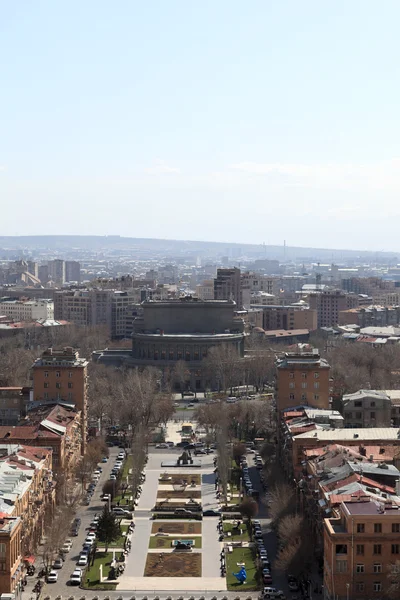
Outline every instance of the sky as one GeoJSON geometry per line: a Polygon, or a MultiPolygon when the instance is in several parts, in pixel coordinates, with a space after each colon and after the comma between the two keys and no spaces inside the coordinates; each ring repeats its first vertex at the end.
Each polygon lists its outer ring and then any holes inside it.
{"type": "Polygon", "coordinates": [[[399,0],[336,0],[332,2],[317,0],[145,0],[64,0],[0,0],[0,235],[66,234],[105,235],[258,243],[337,248],[399,251],[400,189],[400,38],[398,32],[400,8],[399,0]]]}

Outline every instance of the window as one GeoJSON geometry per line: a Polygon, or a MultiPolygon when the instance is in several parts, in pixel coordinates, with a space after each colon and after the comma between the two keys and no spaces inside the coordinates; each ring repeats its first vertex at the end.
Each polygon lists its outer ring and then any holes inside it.
{"type": "Polygon", "coordinates": [[[381,592],[382,590],[382,586],[381,582],[374,582],[373,584],[373,588],[374,592],[381,592]]]}
{"type": "Polygon", "coordinates": [[[319,374],[320,373],[316,372],[314,374],[314,379],[319,379],[319,374]]]}
{"type": "Polygon", "coordinates": [[[336,571],[339,573],[346,573],[347,571],[347,560],[337,560],[336,563],[336,571]]]}
{"type": "Polygon", "coordinates": [[[360,401],[355,401],[354,404],[355,407],[362,407],[362,402],[360,401]]]}
{"type": "Polygon", "coordinates": [[[68,373],[68,378],[72,378],[73,374],[70,370],[68,373]]]}
{"type": "Polygon", "coordinates": [[[56,384],[56,388],[60,389],[61,387],[61,383],[57,382],[56,384]]]}
{"type": "Polygon", "coordinates": [[[362,417],[362,413],[360,412],[356,412],[355,414],[355,418],[358,419],[360,419],[361,421],[362,417]]]}
{"type": "Polygon", "coordinates": [[[292,379],[294,378],[294,372],[290,372],[289,374],[289,378],[292,379]]]}
{"type": "Polygon", "coordinates": [[[73,395],[72,392],[69,392],[68,395],[68,400],[72,400],[73,399],[73,395]]]}
{"type": "Polygon", "coordinates": [[[376,573],[381,573],[382,571],[382,564],[378,563],[374,563],[373,568],[373,572],[376,573]]]}
{"type": "Polygon", "coordinates": [[[376,405],[374,401],[372,401],[370,405],[371,407],[375,407],[375,405],[376,405]]]}
{"type": "Polygon", "coordinates": [[[380,523],[374,523],[374,533],[381,533],[382,531],[382,524],[380,523]]]}
{"type": "Polygon", "coordinates": [[[375,419],[376,413],[374,412],[370,412],[370,417],[371,419],[375,419]]]}
{"type": "Polygon", "coordinates": [[[357,533],[364,533],[365,531],[365,524],[361,523],[358,523],[357,526],[357,533]]]}
{"type": "Polygon", "coordinates": [[[0,556],[2,556],[2,557],[6,555],[6,544],[4,543],[0,543],[0,556]]]}
{"type": "Polygon", "coordinates": [[[302,379],[306,379],[307,377],[307,373],[305,373],[303,372],[301,376],[302,376],[302,379]]]}
{"type": "Polygon", "coordinates": [[[364,555],[364,545],[362,544],[357,544],[356,547],[356,554],[359,555],[364,555]]]}
{"type": "Polygon", "coordinates": [[[304,389],[307,389],[307,382],[302,382],[301,386],[303,390],[304,389]]]}
{"type": "Polygon", "coordinates": [[[68,388],[71,389],[73,388],[73,386],[72,382],[68,382],[68,388]]]}
{"type": "Polygon", "coordinates": [[[48,392],[45,392],[44,394],[44,398],[46,401],[49,397],[49,396],[48,392]]]}
{"type": "Polygon", "coordinates": [[[398,544],[392,544],[391,547],[391,553],[394,554],[399,554],[400,552],[400,545],[398,544]]]}
{"type": "Polygon", "coordinates": [[[365,588],[365,584],[362,582],[357,582],[356,585],[356,591],[359,592],[364,592],[365,588]]]}
{"type": "Polygon", "coordinates": [[[301,400],[304,401],[308,400],[307,399],[307,395],[306,394],[302,394],[301,396],[301,400]]]}
{"type": "Polygon", "coordinates": [[[317,401],[319,400],[319,395],[318,394],[314,394],[314,400],[317,401]]]}
{"type": "Polygon", "coordinates": [[[290,400],[294,400],[295,398],[294,394],[289,394],[289,398],[290,400]]]}
{"type": "Polygon", "coordinates": [[[319,382],[315,382],[314,385],[314,389],[319,389],[319,382]]]}
{"type": "Polygon", "coordinates": [[[44,388],[48,388],[49,386],[48,382],[44,382],[44,388]]]}
{"type": "Polygon", "coordinates": [[[373,554],[376,555],[381,555],[382,551],[382,547],[381,544],[374,544],[373,549],[373,554]]]}
{"type": "Polygon", "coordinates": [[[347,544],[336,544],[336,554],[347,554],[347,544]]]}
{"type": "Polygon", "coordinates": [[[292,389],[294,389],[295,385],[294,382],[290,382],[289,384],[289,388],[292,389]]]}
{"type": "Polygon", "coordinates": [[[47,378],[48,378],[49,374],[48,371],[44,371],[44,377],[47,378]]]}
{"type": "Polygon", "coordinates": [[[56,371],[56,377],[59,378],[61,377],[61,372],[60,371],[56,371]]]}
{"type": "Polygon", "coordinates": [[[364,573],[364,564],[357,564],[356,567],[356,573],[364,573]]]}
{"type": "Polygon", "coordinates": [[[392,533],[400,533],[400,523],[393,523],[392,526],[392,533]]]}

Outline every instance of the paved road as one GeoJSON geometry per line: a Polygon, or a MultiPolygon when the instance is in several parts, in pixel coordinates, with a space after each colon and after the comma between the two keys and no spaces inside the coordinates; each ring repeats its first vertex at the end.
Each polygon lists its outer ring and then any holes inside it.
{"type": "MultiPolygon", "coordinates": [[[[66,587],[70,576],[76,567],[76,563],[86,535],[86,529],[95,515],[100,513],[103,509],[104,504],[100,499],[103,484],[109,479],[110,472],[115,462],[115,458],[119,452],[118,448],[114,447],[110,449],[110,457],[108,462],[101,465],[103,470],[89,506],[81,506],[78,510],[76,516],[81,518],[82,522],[79,531],[79,535],[71,538],[74,542],[71,551],[66,555],[66,559],[62,569],[58,570],[58,579],[57,583],[51,584],[46,584],[45,593],[54,596],[61,594],[73,593],[74,588],[66,587]]],[[[26,597],[30,597],[32,588],[36,581],[37,577],[28,577],[28,585],[24,593],[26,597]]],[[[36,563],[37,571],[41,566],[40,550],[36,563]]]]}

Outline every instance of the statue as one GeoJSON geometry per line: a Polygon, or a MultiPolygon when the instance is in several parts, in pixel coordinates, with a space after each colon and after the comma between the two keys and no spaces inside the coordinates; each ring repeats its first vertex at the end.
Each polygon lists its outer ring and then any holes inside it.
{"type": "Polygon", "coordinates": [[[247,578],[247,574],[246,570],[244,566],[243,565],[238,573],[233,573],[233,574],[238,581],[239,581],[239,583],[243,584],[245,583],[247,578]]]}

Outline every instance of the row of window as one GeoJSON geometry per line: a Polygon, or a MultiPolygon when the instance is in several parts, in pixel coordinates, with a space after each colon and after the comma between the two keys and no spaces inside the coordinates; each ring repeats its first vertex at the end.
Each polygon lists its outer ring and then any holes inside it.
{"type": "MultiPolygon", "coordinates": [[[[307,382],[302,382],[301,384],[301,388],[303,389],[307,389],[307,382]]],[[[296,388],[295,387],[295,383],[294,382],[290,382],[289,384],[289,388],[292,389],[296,388]]],[[[313,387],[315,388],[313,389],[319,389],[319,382],[315,382],[313,387]]]]}
{"type": "MultiPolygon", "coordinates": [[[[336,544],[336,554],[347,554],[347,544],[336,544]]],[[[382,555],[382,544],[373,544],[373,555],[382,555]]],[[[395,555],[400,554],[400,544],[391,544],[391,553],[395,555]]],[[[356,544],[356,554],[360,555],[364,555],[364,544],[356,544]]],[[[377,532],[381,533],[381,530],[377,532]]],[[[379,523],[375,525],[380,525],[379,523]]]]}
{"type": "MultiPolygon", "coordinates": [[[[392,523],[392,533],[400,533],[400,523],[392,523]]],[[[365,533],[365,524],[363,523],[357,523],[357,533],[365,533]]],[[[374,533],[381,533],[382,531],[382,523],[374,523],[374,533]]]]}
{"type": "MultiPolygon", "coordinates": [[[[46,400],[50,399],[49,394],[48,392],[44,392],[43,396],[44,398],[44,400],[46,400]]],[[[68,392],[68,400],[73,400],[73,394],[72,392],[68,392]]],[[[60,393],[58,393],[56,398],[57,400],[61,400],[63,399],[60,393]]],[[[53,399],[53,396],[52,397],[53,399]]]]}
{"type": "MultiPolygon", "coordinates": [[[[44,371],[44,377],[47,378],[49,377],[49,371],[44,371]]],[[[56,377],[59,378],[61,377],[61,371],[56,371],[56,377]]],[[[73,374],[70,370],[68,373],[68,377],[71,378],[73,377],[73,374]]]]}
{"type": "MultiPolygon", "coordinates": [[[[307,375],[309,375],[305,372],[302,372],[301,375],[302,379],[307,379],[307,375]]],[[[319,374],[318,372],[314,372],[313,375],[314,379],[319,379],[319,374]]],[[[295,377],[295,373],[294,372],[290,372],[289,374],[289,378],[293,379],[295,377]]]]}
{"type": "MultiPolygon", "coordinates": [[[[306,394],[302,394],[301,399],[302,401],[306,401],[307,400],[307,396],[306,394]]],[[[289,394],[289,400],[295,400],[295,395],[293,394],[289,394]]],[[[314,400],[317,401],[319,400],[319,396],[318,394],[314,394],[313,397],[314,400]]]]}
{"type": "MultiPolygon", "coordinates": [[[[61,389],[62,385],[60,382],[56,382],[56,388],[61,389]]],[[[73,388],[73,384],[72,382],[68,382],[68,388],[71,389],[73,388]]],[[[45,382],[44,383],[44,388],[49,388],[49,383],[45,382]]]]}

